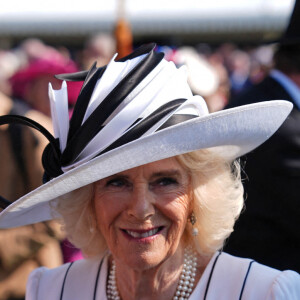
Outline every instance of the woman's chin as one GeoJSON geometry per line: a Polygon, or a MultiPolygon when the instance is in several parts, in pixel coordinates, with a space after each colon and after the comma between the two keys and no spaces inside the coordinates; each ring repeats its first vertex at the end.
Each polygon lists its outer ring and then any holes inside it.
{"type": "Polygon", "coordinates": [[[125,258],[124,259],[120,258],[120,264],[125,265],[129,269],[137,271],[145,271],[156,267],[160,265],[165,258],[162,254],[163,253],[151,252],[153,251],[149,251],[147,252],[139,253],[135,253],[135,255],[130,255],[125,258]]]}

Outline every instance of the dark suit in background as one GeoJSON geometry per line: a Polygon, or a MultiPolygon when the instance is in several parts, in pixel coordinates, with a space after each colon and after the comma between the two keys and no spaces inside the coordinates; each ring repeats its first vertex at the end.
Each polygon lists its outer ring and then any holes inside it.
{"type": "Polygon", "coordinates": [[[300,273],[300,109],[300,0],[296,0],[287,28],[282,36],[277,42],[277,49],[274,55],[274,67],[277,71],[271,71],[269,76],[260,83],[252,87],[229,102],[229,107],[271,100],[288,100],[294,104],[294,108],[288,118],[280,128],[269,140],[242,159],[245,163],[244,170],[248,177],[244,181],[246,204],[246,209],[242,214],[235,226],[235,232],[231,235],[224,250],[239,256],[251,257],[264,264],[280,269],[292,269],[300,273]]]}
{"type": "Polygon", "coordinates": [[[288,118],[277,132],[266,142],[244,158],[245,164],[244,169],[248,178],[244,180],[246,203],[246,209],[236,224],[234,231],[225,247],[225,251],[240,256],[251,257],[267,265],[280,269],[292,269],[300,272],[300,157],[300,112],[291,97],[279,82],[269,76],[259,84],[246,91],[230,102],[230,107],[263,101],[280,99],[289,100],[294,104],[294,108],[288,118]]]}

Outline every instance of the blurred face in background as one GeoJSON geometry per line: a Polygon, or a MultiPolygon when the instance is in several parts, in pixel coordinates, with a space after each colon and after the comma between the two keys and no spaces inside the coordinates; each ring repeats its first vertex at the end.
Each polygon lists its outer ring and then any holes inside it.
{"type": "Polygon", "coordinates": [[[26,89],[25,95],[25,99],[28,104],[34,109],[48,116],[52,115],[51,114],[49,98],[48,93],[48,84],[51,82],[53,89],[57,90],[61,88],[61,81],[57,79],[52,75],[43,75],[30,82],[28,85],[26,89]]]}

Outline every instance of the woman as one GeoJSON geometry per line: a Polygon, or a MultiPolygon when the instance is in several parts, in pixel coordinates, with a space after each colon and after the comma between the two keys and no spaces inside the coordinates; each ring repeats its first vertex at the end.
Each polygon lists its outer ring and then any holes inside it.
{"type": "Polygon", "coordinates": [[[53,218],[62,218],[63,227],[72,243],[81,249],[87,258],[52,270],[40,268],[33,272],[27,285],[27,299],[242,299],[297,299],[300,295],[298,274],[292,271],[280,272],[247,259],[233,257],[220,251],[225,240],[229,235],[243,205],[239,165],[234,159],[258,146],[276,131],[291,110],[291,104],[284,101],[272,101],[209,114],[203,98],[193,96],[187,84],[184,69],[178,69],[171,63],[164,60],[162,54],[153,51],[154,45],[145,45],[130,55],[116,62],[112,59],[108,66],[98,69],[94,66],[87,72],[58,76],[63,80],[85,80],[69,125],[66,107],[67,101],[66,84],[58,91],[49,90],[56,140],[37,124],[27,119],[1,117],[0,123],[15,122],[25,123],[43,132],[50,142],[43,154],[46,180],[50,180],[41,187],[8,206],[0,215],[0,227],[11,227],[53,218]]]}

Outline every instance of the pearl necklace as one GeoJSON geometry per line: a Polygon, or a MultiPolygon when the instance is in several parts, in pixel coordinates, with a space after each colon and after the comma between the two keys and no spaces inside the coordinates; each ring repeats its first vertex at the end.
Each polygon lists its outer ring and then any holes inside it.
{"type": "Polygon", "coordinates": [[[116,284],[116,277],[115,272],[116,274],[116,267],[115,262],[116,261],[112,260],[112,264],[109,275],[107,286],[107,299],[110,300],[121,300],[121,299],[118,292],[116,284]]]}
{"type": "MultiPolygon", "coordinates": [[[[192,247],[188,247],[185,249],[184,256],[183,268],[182,270],[179,281],[173,300],[187,300],[192,292],[195,283],[197,260],[197,256],[195,252],[192,247]]],[[[109,275],[107,286],[107,300],[121,300],[120,296],[117,289],[116,282],[116,267],[115,262],[113,259],[109,275]]]]}

